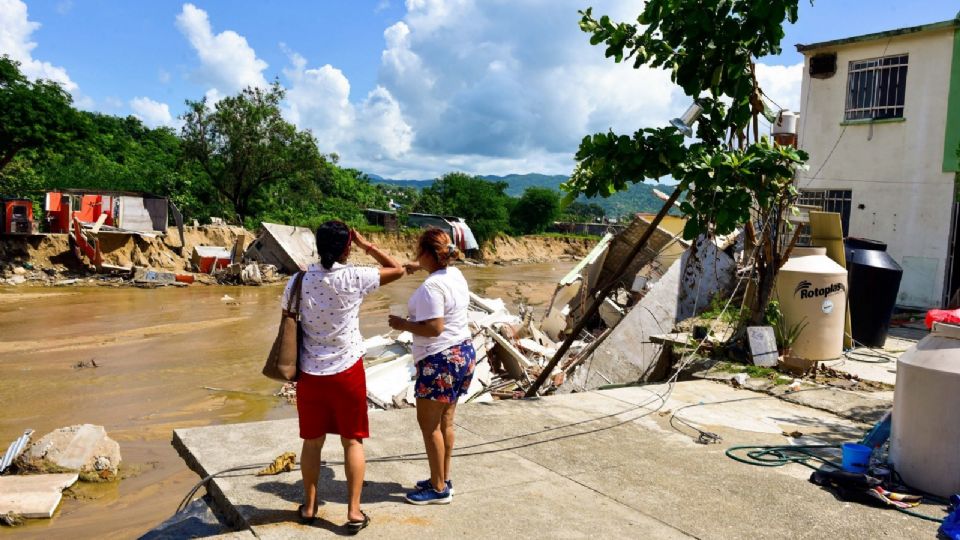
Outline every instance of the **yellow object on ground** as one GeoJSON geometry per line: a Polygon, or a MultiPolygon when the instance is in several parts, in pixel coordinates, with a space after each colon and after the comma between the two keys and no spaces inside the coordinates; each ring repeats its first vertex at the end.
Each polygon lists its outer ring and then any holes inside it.
{"type": "Polygon", "coordinates": [[[276,457],[270,465],[256,473],[256,476],[275,475],[284,472],[288,472],[292,471],[296,462],[296,454],[292,452],[287,452],[276,457]]]}

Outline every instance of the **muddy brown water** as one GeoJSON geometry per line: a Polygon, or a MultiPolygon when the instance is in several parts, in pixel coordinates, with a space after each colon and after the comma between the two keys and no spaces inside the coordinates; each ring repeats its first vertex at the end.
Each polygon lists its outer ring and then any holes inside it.
{"type": "MultiPolygon", "coordinates": [[[[259,371],[277,329],[280,286],[250,287],[192,287],[180,289],[82,288],[0,288],[0,452],[27,428],[35,429],[37,437],[59,427],[82,423],[102,424],[122,448],[124,480],[106,485],[78,484],[69,492],[52,520],[30,520],[25,526],[14,529],[0,527],[0,536],[20,537],[125,538],[137,537],[169,517],[197,479],[169,444],[173,428],[295,417],[295,408],[272,395],[280,385],[261,376],[259,371]],[[95,361],[98,368],[76,368],[77,363],[95,361]],[[220,301],[225,294],[235,299],[236,305],[220,301]]],[[[521,295],[541,313],[551,296],[557,280],[573,267],[572,261],[509,266],[463,267],[472,290],[482,295],[503,298],[511,308],[521,295]]],[[[362,306],[361,327],[367,337],[387,331],[386,320],[390,304],[403,304],[424,276],[407,277],[372,294],[362,306]]]]}

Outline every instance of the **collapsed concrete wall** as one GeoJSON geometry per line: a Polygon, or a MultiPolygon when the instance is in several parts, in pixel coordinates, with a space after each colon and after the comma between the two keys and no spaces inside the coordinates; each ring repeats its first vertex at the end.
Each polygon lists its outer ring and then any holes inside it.
{"type": "Polygon", "coordinates": [[[719,250],[713,242],[700,238],[696,244],[696,249],[687,250],[646,293],[594,352],[558,390],[562,393],[594,389],[609,384],[662,380],[669,366],[661,354],[662,346],[651,341],[651,336],[670,333],[676,323],[704,311],[715,294],[728,292],[732,287],[735,276],[736,264],[730,256],[719,250]],[[691,253],[697,254],[691,261],[691,253]]]}

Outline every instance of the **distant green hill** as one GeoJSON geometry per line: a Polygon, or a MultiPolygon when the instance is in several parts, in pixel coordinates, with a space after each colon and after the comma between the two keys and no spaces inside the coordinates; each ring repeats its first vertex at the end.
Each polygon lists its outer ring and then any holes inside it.
{"type": "MultiPolygon", "coordinates": [[[[589,199],[581,196],[580,201],[595,203],[602,207],[608,216],[621,216],[638,212],[655,213],[661,209],[663,202],[653,194],[653,189],[669,194],[673,191],[673,186],[662,184],[652,184],[640,183],[631,185],[627,191],[617,193],[607,198],[599,197],[589,199]]],[[[561,183],[567,181],[567,176],[531,173],[527,174],[511,174],[503,176],[485,175],[480,177],[490,181],[502,181],[508,183],[507,194],[518,198],[529,187],[545,187],[558,190],[561,183]]],[[[421,189],[432,184],[434,179],[423,180],[405,179],[389,179],[368,173],[372,182],[421,189]]]]}

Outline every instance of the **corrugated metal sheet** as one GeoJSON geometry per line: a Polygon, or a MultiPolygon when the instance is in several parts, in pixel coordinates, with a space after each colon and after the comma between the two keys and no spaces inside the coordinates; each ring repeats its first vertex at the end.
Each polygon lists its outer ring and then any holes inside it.
{"type": "Polygon", "coordinates": [[[20,454],[26,446],[34,432],[32,429],[26,429],[22,435],[9,446],[0,464],[0,473],[4,472],[20,454]]]}

